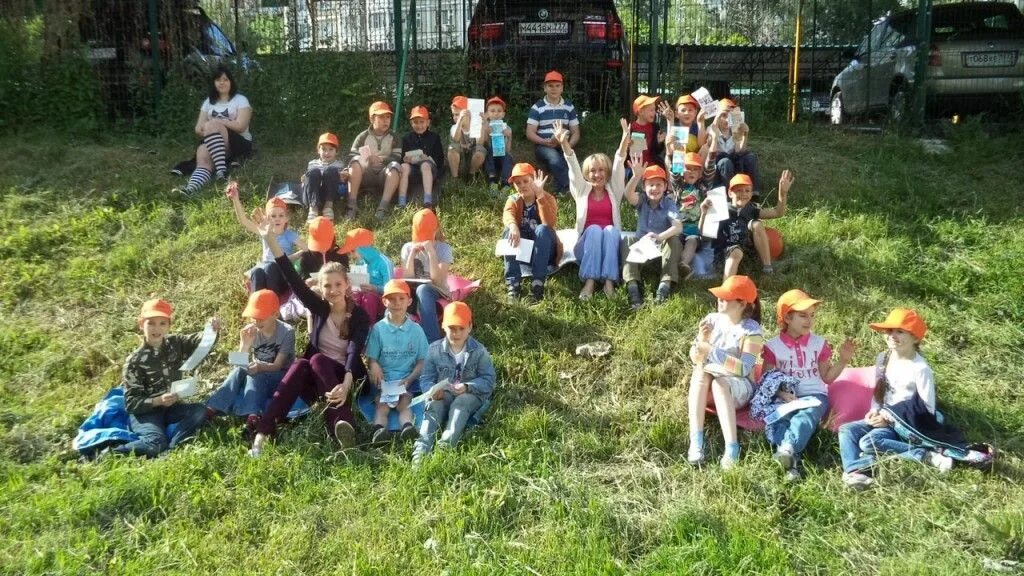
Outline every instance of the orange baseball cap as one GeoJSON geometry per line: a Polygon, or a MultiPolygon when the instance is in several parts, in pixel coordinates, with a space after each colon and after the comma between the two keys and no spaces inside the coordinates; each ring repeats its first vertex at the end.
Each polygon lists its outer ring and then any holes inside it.
{"type": "Polygon", "coordinates": [[[385,284],[382,296],[384,298],[396,294],[403,294],[410,297],[410,289],[408,284],[404,280],[398,279],[392,279],[385,284]]]}
{"type": "Polygon", "coordinates": [[[757,298],[757,289],[754,283],[749,277],[741,275],[735,275],[726,279],[721,286],[709,289],[709,291],[721,300],[739,300],[749,303],[753,303],[757,298]]]}
{"type": "Polygon", "coordinates": [[[782,294],[778,300],[777,305],[777,322],[780,327],[785,326],[785,318],[788,313],[792,311],[805,311],[821,303],[821,301],[812,298],[802,290],[796,289],[792,289],[782,294]]]}
{"type": "Polygon", "coordinates": [[[393,114],[392,109],[388,103],[381,101],[375,101],[369,108],[369,116],[371,117],[379,115],[389,115],[393,114]]]}
{"type": "Polygon", "coordinates": [[[720,108],[724,110],[729,110],[737,106],[736,102],[729,98],[722,98],[719,102],[720,108]]]}
{"type": "Polygon", "coordinates": [[[372,246],[374,242],[374,235],[372,231],[364,228],[357,228],[349,230],[346,234],[346,238],[344,243],[338,251],[341,254],[346,254],[351,252],[360,247],[372,246]]]}
{"type": "Polygon", "coordinates": [[[139,321],[151,318],[161,317],[171,319],[173,311],[172,305],[168,302],[158,298],[149,300],[143,303],[139,317],[139,321]]]}
{"type": "Polygon", "coordinates": [[[275,196],[266,201],[265,207],[265,212],[269,213],[273,208],[279,208],[287,211],[287,204],[281,197],[275,196]]]}
{"type": "Polygon", "coordinates": [[[486,101],[486,106],[490,106],[492,104],[496,104],[500,105],[503,109],[507,109],[506,102],[498,96],[494,96],[486,101]]]}
{"type": "Polygon", "coordinates": [[[419,242],[433,240],[435,236],[439,226],[436,214],[430,209],[425,208],[420,210],[413,216],[412,225],[412,242],[419,242]]]}
{"type": "Polygon", "coordinates": [[[332,220],[322,216],[318,216],[311,221],[308,226],[308,249],[314,252],[326,253],[334,244],[335,240],[335,228],[332,220]]]}
{"type": "Polygon", "coordinates": [[[336,135],[329,132],[327,132],[320,135],[317,146],[319,147],[320,145],[327,144],[333,145],[335,148],[339,148],[339,141],[336,135]]]}
{"type": "Polygon", "coordinates": [[[696,98],[689,94],[686,94],[679,97],[676,102],[676,107],[684,105],[690,105],[699,108],[699,103],[696,98]]]}
{"type": "Polygon", "coordinates": [[[693,166],[704,167],[704,159],[697,153],[691,152],[685,154],[684,161],[684,166],[693,166]]]}
{"type": "Polygon", "coordinates": [[[743,174],[736,174],[730,179],[729,186],[730,191],[735,187],[744,185],[752,187],[752,180],[749,175],[743,174]]]}
{"type": "Polygon", "coordinates": [[[658,179],[667,180],[667,174],[665,170],[660,166],[656,165],[652,165],[647,167],[644,171],[643,176],[643,180],[654,179],[658,179]]]}
{"type": "Polygon", "coordinates": [[[901,329],[911,334],[918,340],[923,340],[927,332],[927,326],[923,319],[919,316],[915,310],[904,308],[898,308],[891,311],[883,322],[869,324],[872,329],[880,332],[893,329],[901,329]]]}
{"type": "Polygon", "coordinates": [[[649,96],[645,94],[641,94],[634,100],[632,105],[632,109],[634,113],[638,113],[641,109],[649,105],[655,104],[660,99],[657,97],[649,96]]]}
{"type": "Polygon", "coordinates": [[[451,104],[454,107],[460,110],[468,108],[468,97],[460,95],[457,95],[453,97],[451,104]]]}
{"type": "Polygon", "coordinates": [[[459,301],[454,301],[446,305],[443,312],[442,326],[455,326],[467,328],[472,324],[472,312],[469,306],[465,302],[459,301]]]}
{"type": "Polygon", "coordinates": [[[280,306],[280,301],[277,295],[273,291],[266,289],[262,289],[254,292],[250,295],[246,306],[241,315],[256,320],[264,320],[279,312],[280,306]]]}
{"type": "Polygon", "coordinates": [[[518,163],[514,165],[508,181],[511,184],[514,178],[522,176],[533,176],[537,173],[535,169],[530,163],[518,163]]]}
{"type": "Polygon", "coordinates": [[[564,82],[562,74],[557,71],[554,70],[547,72],[544,78],[544,83],[555,82],[564,82]]]}
{"type": "Polygon", "coordinates": [[[418,119],[416,118],[430,119],[430,115],[429,111],[426,107],[422,106],[416,106],[411,109],[409,119],[418,119]]]}

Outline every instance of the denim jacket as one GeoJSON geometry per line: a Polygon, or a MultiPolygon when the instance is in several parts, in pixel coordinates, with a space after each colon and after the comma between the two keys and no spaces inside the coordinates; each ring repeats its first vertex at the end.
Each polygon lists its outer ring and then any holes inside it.
{"type": "MultiPolygon", "coordinates": [[[[487,349],[471,336],[466,343],[468,354],[464,367],[462,367],[460,381],[468,386],[467,392],[478,396],[483,403],[481,410],[489,403],[496,378],[495,368],[487,349]]],[[[420,389],[426,391],[437,382],[446,379],[454,382],[458,368],[454,356],[450,351],[447,339],[443,338],[430,344],[423,371],[420,377],[420,389]]]]}

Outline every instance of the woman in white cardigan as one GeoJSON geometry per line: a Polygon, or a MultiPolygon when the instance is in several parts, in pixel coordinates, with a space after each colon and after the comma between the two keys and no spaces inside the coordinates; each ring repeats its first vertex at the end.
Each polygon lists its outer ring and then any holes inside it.
{"type": "Polygon", "coordinates": [[[580,300],[587,300],[593,295],[598,281],[603,281],[605,295],[612,297],[620,274],[619,251],[622,227],[619,207],[625,191],[625,159],[630,137],[629,123],[622,119],[623,137],[612,161],[604,154],[592,154],[584,160],[582,169],[569,142],[569,132],[562,127],[560,122],[555,124],[555,137],[561,146],[569,168],[570,192],[576,204],[576,229],[579,236],[574,249],[574,254],[579,265],[579,274],[584,283],[580,296],[580,300]]]}

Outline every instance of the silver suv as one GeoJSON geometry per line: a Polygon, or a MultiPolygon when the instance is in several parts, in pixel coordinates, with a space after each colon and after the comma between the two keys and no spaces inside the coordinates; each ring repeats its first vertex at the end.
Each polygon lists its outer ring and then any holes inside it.
{"type": "MultiPolygon", "coordinates": [[[[990,101],[988,97],[998,95],[1014,97],[1018,102],[1024,94],[1024,17],[1013,4],[994,2],[965,2],[933,6],[932,12],[932,30],[925,85],[929,103],[984,104],[990,101]]],[[[901,120],[913,86],[916,55],[916,9],[892,13],[876,21],[871,31],[851,55],[853,61],[834,78],[831,90],[830,118],[833,124],[843,124],[851,116],[886,111],[892,120],[901,120]]]]}

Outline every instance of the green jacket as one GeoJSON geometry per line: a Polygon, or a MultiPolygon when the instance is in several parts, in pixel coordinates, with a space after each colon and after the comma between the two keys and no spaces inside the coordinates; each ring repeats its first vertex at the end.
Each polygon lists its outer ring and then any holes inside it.
{"type": "Polygon", "coordinates": [[[170,334],[166,336],[160,348],[156,349],[144,343],[127,358],[123,370],[123,385],[127,410],[131,413],[138,414],[149,412],[155,408],[152,397],[169,392],[171,383],[182,378],[180,366],[198,346],[203,334],[199,332],[191,335],[170,334]]]}

